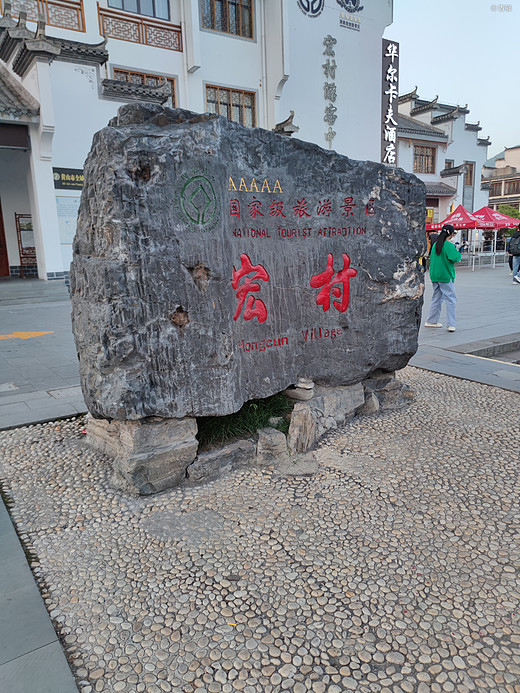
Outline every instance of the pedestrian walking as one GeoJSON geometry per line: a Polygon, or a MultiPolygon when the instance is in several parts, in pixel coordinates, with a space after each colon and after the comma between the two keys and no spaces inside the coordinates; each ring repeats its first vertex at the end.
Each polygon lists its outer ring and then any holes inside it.
{"type": "Polygon", "coordinates": [[[461,255],[452,242],[456,234],[454,227],[450,224],[445,224],[432,248],[430,256],[430,277],[433,287],[433,295],[427,319],[425,323],[426,327],[440,328],[443,324],[439,322],[443,300],[446,304],[448,331],[454,332],[456,328],[456,295],[454,282],[455,278],[455,263],[461,261],[461,255]]]}
{"type": "Polygon", "coordinates": [[[520,224],[517,229],[511,238],[509,242],[508,248],[508,252],[509,256],[512,261],[512,265],[513,282],[519,284],[520,284],[520,224]]]}

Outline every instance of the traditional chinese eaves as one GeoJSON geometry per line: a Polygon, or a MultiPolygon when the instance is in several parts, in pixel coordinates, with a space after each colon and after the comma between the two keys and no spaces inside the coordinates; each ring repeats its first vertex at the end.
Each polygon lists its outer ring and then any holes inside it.
{"type": "Polygon", "coordinates": [[[19,84],[15,80],[4,67],[0,65],[0,120],[10,120],[20,122],[38,122],[39,118],[39,106],[32,96],[19,84]]]}
{"type": "Polygon", "coordinates": [[[155,416],[168,417],[222,415],[237,411],[245,401],[270,396],[306,377],[323,386],[355,384],[375,372],[402,369],[416,350],[422,303],[423,275],[417,263],[424,243],[425,187],[414,175],[376,163],[354,161],[311,144],[260,129],[250,130],[223,118],[140,104],[121,108],[117,117],[95,137],[87,162],[71,274],[73,326],[79,356],[82,387],[89,410],[98,418],[125,420],[155,416]]]}
{"type": "Polygon", "coordinates": [[[445,196],[452,197],[457,193],[457,189],[447,185],[443,183],[433,182],[426,182],[426,192],[428,196],[445,196]]]}
{"type": "Polygon", "coordinates": [[[61,38],[51,37],[47,37],[47,40],[54,46],[59,49],[59,60],[63,62],[70,62],[82,64],[102,65],[106,63],[109,57],[108,51],[106,49],[107,39],[98,44],[88,44],[61,38]]]}
{"type": "Polygon", "coordinates": [[[440,177],[450,177],[462,175],[466,171],[466,167],[463,163],[461,165],[454,167],[443,169],[440,173],[440,177]]]}
{"type": "Polygon", "coordinates": [[[398,124],[398,135],[404,137],[410,137],[410,136],[421,139],[432,139],[444,141],[448,141],[448,135],[440,129],[428,124],[401,114],[398,114],[397,120],[398,124]]]}
{"type": "Polygon", "coordinates": [[[164,84],[154,85],[148,85],[129,82],[121,80],[103,79],[102,84],[103,95],[112,98],[128,101],[134,100],[163,104],[172,94],[171,88],[165,79],[164,84]]]}

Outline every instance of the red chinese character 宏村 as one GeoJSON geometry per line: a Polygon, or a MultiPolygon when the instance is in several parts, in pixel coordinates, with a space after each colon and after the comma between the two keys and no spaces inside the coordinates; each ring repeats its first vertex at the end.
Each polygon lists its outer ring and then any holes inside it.
{"type": "Polygon", "coordinates": [[[357,275],[357,270],[350,268],[350,257],[345,253],[342,254],[343,262],[343,269],[334,274],[333,263],[333,256],[330,252],[327,257],[327,267],[325,271],[311,277],[310,284],[312,288],[322,288],[316,299],[316,304],[323,307],[324,312],[328,311],[330,307],[331,294],[336,298],[340,298],[342,292],[340,288],[333,285],[338,284],[343,285],[343,293],[341,301],[334,301],[334,305],[337,310],[342,313],[346,311],[349,305],[350,279],[357,275]]]}
{"type": "Polygon", "coordinates": [[[252,265],[250,258],[247,254],[241,254],[241,267],[238,271],[233,266],[232,285],[234,290],[239,290],[235,293],[238,300],[238,306],[233,319],[237,321],[245,302],[244,319],[247,321],[256,316],[261,324],[267,319],[267,310],[263,301],[247,294],[260,291],[260,286],[255,280],[269,281],[269,275],[262,265],[252,265]],[[256,274],[251,278],[245,276],[253,272],[256,274]],[[239,281],[244,278],[243,284],[238,289],[239,281]]]}

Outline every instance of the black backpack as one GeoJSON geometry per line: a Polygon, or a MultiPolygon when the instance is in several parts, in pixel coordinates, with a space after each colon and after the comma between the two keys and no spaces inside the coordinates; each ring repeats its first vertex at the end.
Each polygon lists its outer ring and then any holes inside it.
{"type": "Polygon", "coordinates": [[[509,246],[509,253],[513,255],[513,256],[517,256],[520,255],[520,233],[519,235],[511,238],[509,246]]]}

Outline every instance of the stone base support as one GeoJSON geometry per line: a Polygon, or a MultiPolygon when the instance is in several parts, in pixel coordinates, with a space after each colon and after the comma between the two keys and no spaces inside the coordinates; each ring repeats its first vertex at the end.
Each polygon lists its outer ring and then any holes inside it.
{"type": "Polygon", "coordinates": [[[301,388],[314,396],[307,401],[297,401],[292,411],[288,436],[272,427],[259,430],[256,443],[252,440],[240,440],[218,449],[198,454],[197,425],[195,418],[172,419],[152,418],[135,421],[110,421],[89,417],[87,425],[87,442],[113,459],[114,481],[119,488],[141,494],[149,494],[183,484],[197,484],[212,481],[233,470],[256,465],[283,465],[291,470],[300,460],[299,473],[305,473],[316,465],[316,461],[308,451],[329,431],[339,427],[354,415],[366,415],[402,407],[413,399],[414,393],[407,385],[397,380],[393,372],[376,372],[363,382],[348,386],[301,388]]]}
{"type": "Polygon", "coordinates": [[[113,421],[90,419],[87,425],[87,441],[94,447],[113,458],[114,482],[118,487],[145,495],[164,490],[178,485],[186,477],[186,467],[196,459],[198,446],[196,419],[187,417],[182,419],[164,419],[156,417],[137,421],[113,421]]]}

